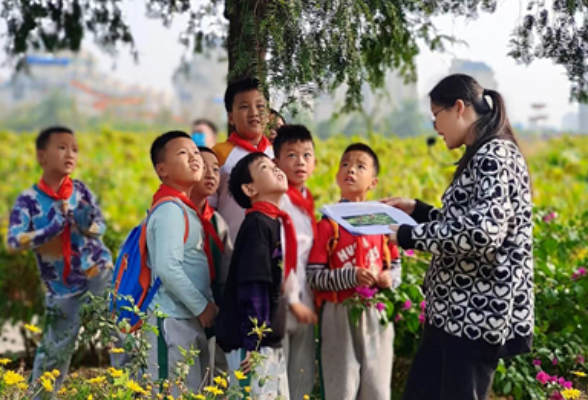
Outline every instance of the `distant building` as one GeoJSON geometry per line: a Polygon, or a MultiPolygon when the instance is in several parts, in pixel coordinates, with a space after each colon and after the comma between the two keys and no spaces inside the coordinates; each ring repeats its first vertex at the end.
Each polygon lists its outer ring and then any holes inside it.
{"type": "Polygon", "coordinates": [[[588,104],[581,104],[580,103],[579,108],[578,129],[580,133],[584,134],[588,134],[588,104]]]}
{"type": "Polygon", "coordinates": [[[571,112],[567,114],[562,118],[562,130],[566,132],[578,132],[579,130],[579,113],[577,112],[571,112]]]}
{"type": "Polygon", "coordinates": [[[96,58],[90,53],[86,52],[75,53],[67,52],[62,52],[55,55],[39,54],[32,54],[27,56],[27,69],[18,73],[12,78],[0,84],[0,110],[5,112],[27,106],[38,104],[51,94],[57,92],[73,99],[79,112],[89,116],[99,116],[106,112],[126,118],[149,119],[154,116],[163,108],[169,108],[169,98],[164,94],[151,89],[135,85],[127,85],[99,71],[96,58]]]}
{"type": "Polygon", "coordinates": [[[449,74],[455,74],[459,73],[469,75],[476,79],[485,89],[497,90],[498,85],[494,75],[494,72],[491,67],[484,63],[461,59],[454,59],[449,70],[449,74]]]}
{"type": "Polygon", "coordinates": [[[196,118],[207,118],[220,125],[227,120],[223,99],[227,84],[228,62],[226,52],[221,46],[216,48],[206,49],[201,53],[195,53],[191,61],[186,65],[179,66],[174,73],[172,79],[175,95],[173,106],[173,112],[184,120],[190,121],[196,118]]]}

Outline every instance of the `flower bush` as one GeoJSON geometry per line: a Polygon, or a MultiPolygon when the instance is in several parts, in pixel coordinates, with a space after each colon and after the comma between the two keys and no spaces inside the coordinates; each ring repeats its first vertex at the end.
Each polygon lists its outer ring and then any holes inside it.
{"type": "MultiPolygon", "coordinates": [[[[588,339],[588,275],[588,213],[588,137],[563,137],[543,142],[522,143],[531,170],[536,211],[535,246],[536,321],[534,353],[501,362],[496,373],[494,393],[519,399],[543,399],[552,395],[554,383],[543,384],[536,378],[539,372],[573,383],[572,389],[559,387],[558,393],[565,398],[574,394],[563,390],[585,390],[582,380],[571,372],[583,371],[588,339]]],[[[84,180],[98,197],[108,223],[105,242],[115,253],[127,234],[143,217],[158,183],[149,160],[149,147],[157,133],[135,134],[104,130],[96,134],[78,134],[80,161],[75,177],[84,180]]],[[[0,278],[0,302],[3,306],[0,323],[11,322],[22,326],[28,360],[32,358],[39,334],[23,327],[43,315],[43,291],[32,253],[8,254],[5,246],[9,210],[18,194],[38,180],[40,171],[35,158],[34,134],[0,133],[0,172],[3,178],[0,182],[0,278]]],[[[402,139],[374,135],[367,137],[338,137],[316,142],[317,168],[309,183],[318,206],[339,200],[335,176],[341,152],[352,141],[368,141],[379,156],[382,166],[379,183],[370,196],[374,199],[396,195],[416,197],[438,205],[441,195],[451,180],[453,169],[442,167],[429,156],[423,138],[402,139]]],[[[393,390],[398,399],[422,332],[424,303],[420,288],[428,263],[428,255],[410,251],[403,256],[403,283],[397,291],[377,293],[378,301],[373,304],[387,320],[395,322],[395,365],[393,390]]],[[[145,362],[146,348],[131,342],[123,344],[121,351],[132,352],[138,362],[124,371],[95,370],[88,379],[104,377],[102,385],[93,385],[80,376],[66,378],[66,389],[77,391],[67,399],[96,399],[106,395],[98,390],[104,387],[115,388],[116,396],[143,396],[132,389],[147,388],[150,383],[133,379],[141,362],[145,362]]],[[[26,375],[22,369],[15,370],[17,359],[2,365],[2,390],[17,399],[27,390],[26,375]]],[[[81,345],[91,343],[98,335],[102,343],[109,343],[109,334],[98,325],[105,322],[98,317],[103,310],[98,307],[88,311],[88,328],[81,333],[81,345]]],[[[447,152],[441,143],[434,150],[440,162],[449,164],[459,158],[460,154],[447,152]]],[[[224,390],[221,382],[194,396],[216,396],[214,391],[224,390]]],[[[52,378],[46,375],[45,383],[48,388],[52,378]]],[[[167,382],[168,386],[176,388],[175,382],[167,382]]],[[[44,385],[37,381],[37,391],[44,385]]]]}

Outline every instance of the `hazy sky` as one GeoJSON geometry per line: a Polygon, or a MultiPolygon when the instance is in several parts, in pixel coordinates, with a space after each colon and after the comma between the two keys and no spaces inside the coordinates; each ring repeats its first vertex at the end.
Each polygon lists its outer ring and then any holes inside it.
{"type": "MultiPolygon", "coordinates": [[[[537,61],[528,67],[517,64],[507,56],[510,34],[523,14],[525,0],[502,0],[495,14],[482,14],[478,19],[468,21],[462,18],[446,17],[436,19],[435,23],[442,33],[451,34],[460,39],[467,41],[468,45],[457,45],[450,48],[446,54],[432,53],[424,48],[417,59],[417,64],[419,77],[418,88],[421,96],[425,96],[432,86],[446,74],[453,58],[462,58],[484,62],[493,68],[498,85],[498,90],[506,97],[510,118],[515,122],[527,123],[531,110],[531,103],[542,102],[546,103],[549,116],[548,124],[559,127],[563,116],[569,112],[577,109],[577,105],[569,104],[569,92],[570,86],[563,68],[555,66],[549,61],[537,61]]],[[[184,23],[181,19],[175,20],[170,29],[164,28],[158,20],[149,20],[144,15],[144,2],[136,0],[132,1],[127,0],[124,7],[134,33],[141,58],[140,64],[136,65],[125,49],[121,47],[119,57],[115,60],[99,52],[89,39],[85,46],[100,57],[102,69],[111,71],[114,75],[128,83],[136,83],[172,92],[171,77],[184,50],[177,40],[184,23]]],[[[10,70],[0,67],[0,76],[8,77],[10,70]]],[[[0,63],[5,60],[4,54],[0,53],[0,63]]],[[[4,31],[4,26],[0,25],[0,32],[4,31]]],[[[0,45],[4,44],[1,36],[0,45]]]]}

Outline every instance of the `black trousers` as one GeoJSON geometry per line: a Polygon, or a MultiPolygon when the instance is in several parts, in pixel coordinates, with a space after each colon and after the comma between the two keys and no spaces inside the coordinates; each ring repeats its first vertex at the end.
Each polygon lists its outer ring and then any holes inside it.
{"type": "Polygon", "coordinates": [[[493,346],[483,342],[456,337],[430,325],[426,325],[423,338],[414,360],[403,396],[403,400],[484,400],[488,398],[499,359],[501,346],[493,346]]]}

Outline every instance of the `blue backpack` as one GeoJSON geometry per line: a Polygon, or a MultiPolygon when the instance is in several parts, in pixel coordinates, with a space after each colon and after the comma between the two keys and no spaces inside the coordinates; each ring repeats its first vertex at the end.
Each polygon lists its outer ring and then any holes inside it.
{"type": "Polygon", "coordinates": [[[135,305],[143,313],[147,311],[148,307],[161,284],[161,280],[157,277],[153,283],[151,269],[147,264],[147,223],[153,212],[161,205],[168,202],[172,202],[176,204],[182,209],[185,220],[184,244],[189,236],[189,223],[187,211],[181,201],[173,197],[163,197],[152,206],[143,222],[132,230],[122,245],[115,267],[112,284],[113,292],[110,299],[110,312],[117,323],[126,318],[131,327],[124,333],[131,333],[137,330],[141,325],[142,321],[137,313],[133,311],[135,305]]]}

